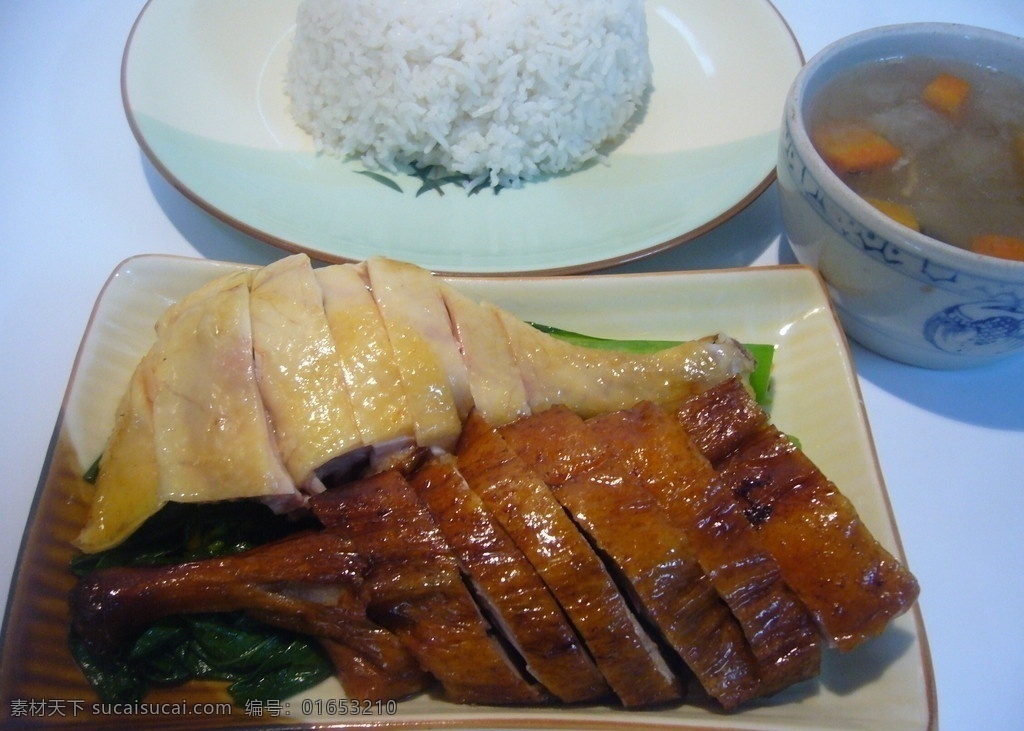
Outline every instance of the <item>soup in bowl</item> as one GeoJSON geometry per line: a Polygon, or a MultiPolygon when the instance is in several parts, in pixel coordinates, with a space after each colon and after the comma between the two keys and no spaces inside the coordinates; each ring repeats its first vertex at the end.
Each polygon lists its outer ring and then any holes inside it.
{"type": "Polygon", "coordinates": [[[787,99],[780,142],[778,177],[784,231],[797,259],[818,269],[829,288],[844,328],[851,338],[888,357],[923,367],[955,368],[979,365],[1024,352],[1024,40],[1002,33],[952,24],[923,23],[877,28],[842,39],[823,50],[798,73],[787,99]]]}

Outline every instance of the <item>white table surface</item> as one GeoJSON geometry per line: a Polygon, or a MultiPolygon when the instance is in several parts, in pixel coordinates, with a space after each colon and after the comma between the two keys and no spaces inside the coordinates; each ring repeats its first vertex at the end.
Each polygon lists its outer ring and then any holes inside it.
{"type": "MultiPolygon", "coordinates": [[[[138,253],[176,254],[264,264],[282,254],[212,219],[167,184],[141,154],[125,120],[120,98],[119,69],[123,46],[143,0],[0,0],[0,424],[3,530],[0,534],[0,583],[5,599],[25,525],[76,351],[94,300],[115,265],[138,253]]],[[[966,731],[1024,728],[1024,436],[1024,358],[967,372],[933,372],[897,364],[854,346],[856,366],[877,449],[910,564],[924,589],[920,600],[936,670],[941,728],[966,731]]],[[[844,0],[840,2],[777,0],[776,6],[789,23],[807,58],[838,37],[872,26],[905,21],[954,21],[1024,35],[1024,3],[1019,0],[844,0]]],[[[793,261],[781,238],[774,186],[739,215],[699,239],[667,253],[613,271],[640,271],[730,267],[793,261]]]]}

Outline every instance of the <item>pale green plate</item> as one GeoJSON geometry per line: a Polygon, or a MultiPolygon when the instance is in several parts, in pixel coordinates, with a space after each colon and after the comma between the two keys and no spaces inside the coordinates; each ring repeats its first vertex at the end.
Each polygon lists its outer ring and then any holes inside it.
{"type": "Polygon", "coordinates": [[[596,269],[662,251],[710,229],[743,208],[773,180],[778,133],[785,95],[803,57],[784,20],[767,0],[648,0],[647,11],[655,86],[638,128],[606,161],[572,174],[534,182],[521,189],[469,196],[459,189],[416,196],[419,180],[400,177],[401,194],[359,173],[363,166],[314,153],[311,139],[294,124],[288,112],[283,79],[298,0],[150,0],[140,15],[125,48],[122,81],[124,103],[133,132],[151,161],[179,190],[213,215],[270,244],[328,261],[355,260],[381,253],[446,273],[572,272],[596,269]]]}

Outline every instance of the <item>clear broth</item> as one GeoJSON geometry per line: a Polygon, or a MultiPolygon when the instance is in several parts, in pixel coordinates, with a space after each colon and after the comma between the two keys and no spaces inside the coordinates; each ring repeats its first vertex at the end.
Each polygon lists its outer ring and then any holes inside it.
{"type": "Polygon", "coordinates": [[[979,65],[913,56],[863,65],[850,70],[819,91],[808,110],[811,132],[827,123],[862,122],[901,149],[901,158],[891,166],[866,172],[840,174],[846,183],[862,197],[879,199],[907,207],[914,214],[924,234],[967,249],[975,235],[994,234],[1024,238],[1024,122],[1024,80],[979,65]],[[940,73],[953,74],[969,82],[972,88],[961,113],[953,117],[931,108],[922,98],[922,90],[940,73]]]}

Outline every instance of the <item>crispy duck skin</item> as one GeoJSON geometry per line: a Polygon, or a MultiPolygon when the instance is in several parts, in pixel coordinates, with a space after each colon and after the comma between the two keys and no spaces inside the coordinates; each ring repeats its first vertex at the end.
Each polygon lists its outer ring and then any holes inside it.
{"type": "Polygon", "coordinates": [[[315,637],[325,647],[349,696],[377,700],[404,698],[440,681],[451,701],[467,703],[510,704],[591,701],[614,691],[625,707],[644,707],[680,699],[682,684],[627,603],[627,596],[664,643],[681,657],[710,696],[729,709],[817,674],[820,657],[820,631],[843,652],[876,635],[916,600],[916,579],[872,536],[849,501],[788,437],[775,428],[741,383],[731,380],[668,409],[649,403],[584,419],[561,405],[494,429],[476,410],[470,413],[454,456],[421,449],[391,469],[309,498],[322,526],[238,554],[171,566],[101,569],[80,582],[69,597],[74,628],[94,653],[113,653],[162,616],[241,610],[260,621],[315,637]],[[502,638],[519,651],[528,675],[508,652],[502,638]],[[477,602],[495,618],[497,633],[493,633],[477,602]]]}
{"type": "Polygon", "coordinates": [[[409,478],[410,483],[429,508],[443,534],[494,620],[525,661],[529,672],[561,701],[571,703],[595,700],[609,694],[609,689],[556,600],[521,551],[488,511],[477,494],[471,490],[457,470],[454,458],[449,455],[438,455],[423,463],[409,478]]]}
{"type": "MultiPolygon", "coordinates": [[[[723,481],[734,496],[735,502],[755,527],[762,541],[776,557],[785,580],[809,608],[827,637],[841,650],[847,651],[884,630],[890,620],[908,610],[920,593],[916,578],[874,538],[862,521],[853,505],[804,453],[762,415],[757,428],[748,431],[741,443],[726,447],[721,439],[706,439],[706,450],[721,455],[718,466],[723,481]]],[[[725,384],[702,397],[708,403],[717,398],[722,404],[746,399],[742,412],[761,410],[740,386],[725,384]]],[[[683,407],[677,414],[685,427],[700,430],[699,422],[688,417],[694,411],[683,407]]]]}
{"type": "Polygon", "coordinates": [[[676,525],[685,531],[698,559],[719,593],[740,622],[757,662],[765,695],[815,676],[820,671],[821,647],[820,634],[808,610],[783,580],[778,564],[764,546],[728,490],[672,413],[645,401],[630,409],[604,414],[588,421],[595,430],[607,435],[619,460],[650,488],[676,525]]]}
{"type": "Polygon", "coordinates": [[[587,646],[609,685],[626,707],[650,706],[680,699],[683,690],[655,643],[638,622],[598,556],[541,479],[508,446],[498,432],[477,413],[472,412],[466,422],[457,450],[458,468],[472,489],[476,492],[527,557],[555,595],[587,646]]]}
{"type": "Polygon", "coordinates": [[[739,378],[730,378],[680,403],[675,413],[678,419],[700,452],[715,466],[737,449],[768,423],[768,415],[755,400],[739,378]]]}
{"type": "Polygon", "coordinates": [[[382,628],[373,626],[370,633],[377,635],[370,643],[371,652],[357,650],[349,644],[325,637],[318,637],[319,642],[327,653],[338,673],[338,678],[348,697],[372,702],[403,699],[425,690],[433,684],[433,678],[419,666],[415,659],[405,648],[395,635],[382,628]]]}
{"type": "Polygon", "coordinates": [[[512,422],[500,430],[509,445],[552,486],[554,494],[606,556],[612,559],[635,601],[651,624],[656,625],[665,642],[682,658],[706,692],[728,709],[759,695],[761,687],[755,662],[738,623],[715,591],[682,532],[670,520],[647,487],[633,477],[618,459],[609,459],[609,445],[577,415],[561,406],[512,422]]]}
{"type": "Polygon", "coordinates": [[[299,534],[239,554],[167,566],[105,568],[77,583],[69,599],[74,626],[85,644],[94,652],[108,655],[132,640],[157,619],[177,614],[240,611],[268,624],[317,637],[330,654],[342,684],[358,697],[376,700],[399,699],[426,688],[432,680],[394,635],[368,620],[357,592],[366,565],[346,540],[323,530],[299,534]]]}
{"type": "Polygon", "coordinates": [[[518,704],[542,702],[548,698],[543,689],[525,679],[494,635],[463,581],[458,564],[422,501],[400,473],[393,470],[374,475],[346,487],[325,492],[309,501],[315,515],[328,529],[342,531],[368,563],[362,587],[369,617],[396,634],[425,669],[438,678],[450,700],[463,703],[518,704]]]}

